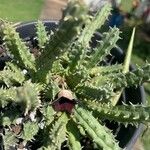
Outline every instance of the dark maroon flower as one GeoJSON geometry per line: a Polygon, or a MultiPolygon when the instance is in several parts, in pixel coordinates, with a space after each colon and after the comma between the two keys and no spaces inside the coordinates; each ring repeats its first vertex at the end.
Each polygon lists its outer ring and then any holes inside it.
{"type": "Polygon", "coordinates": [[[55,111],[62,111],[66,112],[71,113],[73,108],[75,107],[75,104],[77,104],[77,100],[74,99],[72,94],[71,91],[67,90],[63,90],[59,92],[57,96],[57,98],[53,103],[53,107],[55,111]]]}

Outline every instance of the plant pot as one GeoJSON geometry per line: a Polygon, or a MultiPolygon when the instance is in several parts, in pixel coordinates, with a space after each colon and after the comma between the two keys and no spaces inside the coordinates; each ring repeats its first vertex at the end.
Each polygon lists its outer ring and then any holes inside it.
{"type": "MultiPolygon", "coordinates": [[[[121,147],[127,150],[131,150],[133,146],[140,134],[142,130],[142,124],[137,128],[133,126],[129,125],[129,126],[125,128],[123,125],[119,125],[115,123],[111,123],[106,121],[107,126],[111,129],[113,130],[113,132],[117,134],[116,138],[119,142],[120,147],[121,147]]],[[[119,102],[118,105],[121,105],[122,100],[123,101],[128,104],[130,102],[134,104],[140,103],[144,103],[144,90],[142,86],[141,86],[137,88],[128,88],[123,91],[125,92],[123,92],[119,102]]],[[[25,40],[29,40],[34,38],[36,33],[35,32],[35,23],[37,22],[30,22],[32,23],[27,23],[18,25],[16,30],[19,32],[21,38],[25,40]]],[[[111,51],[112,56],[108,56],[107,61],[103,63],[105,63],[107,65],[117,63],[115,62],[122,63],[124,59],[124,54],[122,50],[118,47],[111,51]]],[[[46,27],[47,31],[53,30],[57,27],[57,23],[59,22],[51,21],[45,21],[44,23],[46,27]]],[[[97,32],[92,40],[91,46],[93,46],[93,48],[96,44],[96,40],[101,38],[101,34],[98,33],[97,32]]],[[[10,59],[7,57],[2,57],[4,58],[0,58],[0,69],[4,69],[3,68],[5,64],[5,61],[7,61],[10,59]]],[[[129,68],[132,70],[135,68],[132,66],[129,68]]]]}

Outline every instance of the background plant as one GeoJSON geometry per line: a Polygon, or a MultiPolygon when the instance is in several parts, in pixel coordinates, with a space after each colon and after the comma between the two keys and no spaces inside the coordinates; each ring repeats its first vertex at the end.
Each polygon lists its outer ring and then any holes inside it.
{"type": "MultiPolygon", "coordinates": [[[[106,66],[101,63],[116,45],[120,32],[118,28],[110,28],[108,32],[103,34],[102,40],[97,42],[97,47],[92,49],[89,44],[95,31],[102,26],[110,13],[111,7],[109,4],[105,5],[102,10],[98,11],[94,17],[88,15],[88,9],[76,0],[69,3],[63,13],[63,17],[58,26],[57,30],[47,36],[45,28],[40,21],[37,25],[38,53],[37,59],[31,54],[29,48],[19,37],[15,30],[10,23],[4,22],[1,27],[1,37],[3,35],[4,45],[13,59],[7,63],[4,69],[0,74],[1,87],[0,91],[1,123],[2,127],[1,138],[5,149],[9,149],[13,146],[18,147],[29,146],[36,141],[40,141],[39,145],[40,149],[61,149],[62,146],[66,145],[71,149],[82,149],[80,137],[89,136],[93,141],[93,146],[100,149],[113,150],[121,149],[116,141],[114,136],[108,128],[104,124],[103,119],[113,120],[119,123],[136,125],[141,122],[145,123],[149,121],[149,107],[138,105],[129,105],[115,106],[113,99],[120,94],[123,88],[140,85],[144,82],[149,80],[150,70],[150,64],[146,64],[142,67],[138,67],[134,72],[128,72],[129,60],[122,64],[117,64],[110,66],[106,66]],[[72,96],[79,101],[71,112],[66,110],[63,112],[55,110],[57,94],[65,90],[72,93],[72,96]],[[124,66],[127,66],[126,72],[123,70],[124,66]]],[[[133,42],[134,32],[129,47],[128,55],[131,55],[131,51],[133,42]]]]}

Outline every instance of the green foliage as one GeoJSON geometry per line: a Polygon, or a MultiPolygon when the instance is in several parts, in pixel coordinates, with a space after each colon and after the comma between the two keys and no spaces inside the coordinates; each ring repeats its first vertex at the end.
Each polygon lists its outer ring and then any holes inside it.
{"type": "Polygon", "coordinates": [[[21,137],[26,141],[30,141],[34,139],[34,137],[37,133],[39,129],[39,127],[37,123],[31,122],[26,122],[28,123],[24,123],[23,126],[23,132],[21,137]]]}
{"type": "Polygon", "coordinates": [[[48,71],[52,69],[52,66],[53,62],[57,60],[59,56],[63,54],[69,45],[68,43],[72,42],[76,35],[78,35],[81,29],[87,18],[87,14],[86,14],[88,10],[84,6],[80,4],[76,1],[72,2],[70,2],[67,7],[64,11],[63,13],[63,17],[59,24],[58,30],[55,31],[53,35],[52,34],[48,43],[45,47],[45,49],[42,54],[37,60],[37,68],[39,68],[39,70],[37,74],[37,80],[43,80],[45,79],[48,72],[48,71]]]}
{"type": "Polygon", "coordinates": [[[69,68],[67,73],[66,76],[67,81],[66,79],[66,81],[68,85],[69,85],[72,90],[76,90],[75,89],[78,85],[79,83],[83,82],[83,84],[85,80],[86,82],[89,78],[88,70],[82,65],[79,65],[75,67],[76,69],[75,68],[72,72],[69,68]]]}
{"type": "Polygon", "coordinates": [[[46,125],[50,125],[54,119],[54,117],[55,113],[56,113],[52,107],[53,106],[46,106],[42,108],[41,113],[42,111],[44,118],[45,123],[46,121],[46,125]]]}
{"type": "Polygon", "coordinates": [[[113,120],[117,122],[124,123],[126,125],[130,123],[133,125],[135,125],[141,122],[144,123],[149,122],[150,120],[150,116],[149,110],[150,112],[150,107],[148,106],[136,105],[130,104],[132,105],[126,105],[126,104],[118,106],[113,106],[110,104],[101,104],[95,101],[85,101],[89,109],[94,110],[92,111],[96,112],[94,113],[99,115],[99,118],[104,119],[108,119],[112,121],[114,121],[113,120]]]}
{"type": "Polygon", "coordinates": [[[66,126],[68,119],[68,118],[64,112],[53,125],[50,132],[50,137],[51,143],[50,145],[51,149],[59,149],[61,148],[61,144],[66,140],[66,126]]]}
{"type": "Polygon", "coordinates": [[[37,28],[37,33],[36,31],[38,40],[38,46],[42,49],[43,49],[45,45],[48,40],[47,31],[46,33],[45,27],[41,21],[38,21],[37,28]]]}
{"type": "Polygon", "coordinates": [[[39,88],[37,84],[34,84],[29,81],[27,81],[23,86],[16,89],[17,92],[16,99],[19,104],[25,115],[29,113],[29,111],[35,111],[37,107],[38,108],[40,105],[40,101],[38,95],[39,95],[38,91],[39,93],[38,89],[39,91],[38,87],[39,88]]]}
{"type": "Polygon", "coordinates": [[[44,95],[50,99],[50,100],[54,99],[56,95],[60,90],[58,83],[53,81],[50,81],[48,85],[45,87],[44,91],[44,95]]]}
{"type": "Polygon", "coordinates": [[[2,124],[4,126],[10,126],[12,124],[16,124],[18,118],[21,117],[20,111],[18,110],[19,109],[14,106],[10,106],[9,109],[4,110],[0,115],[0,124],[2,124]]]}
{"type": "Polygon", "coordinates": [[[79,42],[82,43],[83,47],[85,47],[89,46],[89,43],[93,35],[93,33],[103,25],[110,14],[111,9],[111,5],[110,4],[106,4],[102,9],[98,11],[96,15],[88,22],[83,30],[83,31],[80,37],[79,38],[79,42]],[[100,20],[102,21],[97,21],[100,20]]]}
{"type": "Polygon", "coordinates": [[[104,86],[101,87],[91,86],[90,83],[85,84],[87,85],[79,86],[77,88],[78,96],[82,98],[94,99],[99,100],[106,100],[112,96],[113,94],[113,90],[110,84],[108,84],[104,86]]]}
{"type": "Polygon", "coordinates": [[[67,127],[68,139],[68,144],[70,149],[73,150],[81,150],[82,148],[79,140],[81,139],[80,136],[80,134],[77,127],[76,126],[75,122],[71,121],[70,121],[67,127]]]}
{"type": "Polygon", "coordinates": [[[110,5],[106,4],[96,15],[91,17],[88,13],[88,9],[78,1],[70,1],[63,13],[63,17],[60,21],[57,29],[48,35],[44,25],[39,21],[37,24],[36,38],[38,41],[37,49],[40,54],[36,58],[30,53],[31,49],[28,47],[26,42],[20,39],[19,35],[11,24],[4,21],[1,28],[1,32],[3,39],[3,45],[7,50],[8,55],[13,59],[6,64],[5,68],[0,73],[0,125],[3,129],[2,136],[2,143],[6,150],[13,147],[17,147],[20,140],[24,143],[27,148],[30,148],[34,142],[39,144],[35,145],[37,149],[46,150],[58,150],[65,147],[74,150],[86,148],[86,145],[82,145],[82,139],[88,136],[92,149],[99,148],[106,150],[119,150],[118,142],[116,142],[115,136],[111,132],[104,124],[103,120],[107,119],[111,121],[113,120],[126,125],[144,123],[150,121],[149,117],[150,113],[149,106],[137,105],[128,105],[114,106],[118,100],[120,96],[117,91],[122,92],[123,88],[130,87],[136,87],[150,80],[150,64],[146,63],[144,67],[139,67],[131,72],[129,66],[134,35],[129,45],[130,49],[127,53],[127,56],[124,64],[115,64],[107,66],[103,63],[106,59],[106,57],[116,45],[120,32],[116,27],[110,28],[108,32],[103,34],[102,39],[97,42],[96,48],[91,48],[89,43],[96,30],[102,26],[110,13],[111,9],[110,5]],[[12,126],[21,127],[19,134],[14,133],[12,126]],[[114,97],[118,97],[115,102],[111,101],[114,97]],[[79,99],[78,104],[73,100],[79,99]],[[67,103],[64,99],[68,99],[67,103]]]}
{"type": "Polygon", "coordinates": [[[120,37],[119,36],[120,32],[118,28],[114,27],[115,28],[110,28],[108,32],[103,34],[102,41],[99,42],[99,43],[92,53],[89,59],[90,63],[89,65],[88,63],[88,67],[92,67],[90,68],[94,67],[100,62],[105,59],[105,58],[109,53],[110,55],[110,50],[116,46],[116,43],[120,37]]]}
{"type": "Polygon", "coordinates": [[[9,149],[14,147],[15,143],[18,142],[18,141],[14,134],[11,132],[6,131],[5,134],[5,136],[3,136],[4,149],[9,150],[9,149]]]}
{"type": "Polygon", "coordinates": [[[120,64],[115,64],[117,65],[105,66],[101,66],[95,67],[90,70],[91,72],[90,71],[90,76],[94,77],[97,76],[103,75],[104,76],[111,76],[111,74],[118,73],[116,72],[121,71],[123,66],[120,64]]]}
{"type": "Polygon", "coordinates": [[[8,87],[12,85],[18,84],[22,84],[25,79],[23,72],[21,72],[21,71],[17,66],[12,63],[7,63],[7,64],[3,71],[0,71],[0,83],[5,83],[8,87]]]}
{"type": "Polygon", "coordinates": [[[101,148],[105,150],[118,150],[120,149],[118,145],[115,141],[114,137],[109,130],[105,130],[105,129],[93,116],[90,112],[81,107],[79,107],[75,109],[75,114],[74,114],[76,118],[79,122],[80,125],[83,126],[83,127],[89,135],[90,136],[91,136],[94,142],[101,148]]]}
{"type": "Polygon", "coordinates": [[[7,89],[2,87],[0,89],[0,99],[1,97],[0,102],[0,107],[2,107],[2,108],[6,106],[7,106],[8,103],[12,101],[16,101],[16,97],[17,93],[15,89],[16,88],[11,88],[7,89]]]}
{"type": "Polygon", "coordinates": [[[35,59],[26,46],[24,42],[23,43],[21,38],[20,40],[19,33],[17,33],[13,27],[14,26],[8,23],[4,23],[3,27],[4,39],[5,40],[8,51],[14,56],[11,57],[15,58],[13,60],[17,63],[15,64],[21,65],[27,69],[35,71],[36,70],[35,65],[35,59]]]}
{"type": "Polygon", "coordinates": [[[133,72],[129,72],[125,74],[121,73],[117,73],[119,74],[113,78],[112,81],[112,82],[116,83],[114,84],[115,88],[127,87],[132,86],[138,86],[142,84],[143,82],[148,81],[149,81],[150,68],[150,64],[145,64],[145,66],[141,67],[139,67],[135,70],[133,72]]]}
{"type": "Polygon", "coordinates": [[[49,132],[49,136],[47,140],[47,142],[45,148],[52,149],[52,150],[54,149],[58,150],[56,149],[61,149],[61,145],[66,139],[66,125],[68,121],[68,118],[66,114],[65,113],[65,112],[61,114],[58,118],[52,125],[51,129],[48,131],[46,132],[49,132]]]}
{"type": "Polygon", "coordinates": [[[81,65],[81,61],[84,60],[85,55],[86,51],[84,47],[83,47],[81,43],[78,42],[78,44],[72,45],[68,54],[69,62],[69,67],[68,65],[70,72],[74,71],[75,67],[76,69],[79,64],[81,65]]]}

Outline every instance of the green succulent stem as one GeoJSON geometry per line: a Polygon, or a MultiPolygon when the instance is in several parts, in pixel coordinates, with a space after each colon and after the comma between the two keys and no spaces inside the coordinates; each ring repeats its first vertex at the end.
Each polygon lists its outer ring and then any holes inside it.
{"type": "Polygon", "coordinates": [[[38,45],[40,49],[42,49],[46,46],[45,45],[49,38],[48,37],[47,32],[43,23],[41,22],[43,21],[38,21],[37,26],[37,33],[36,31],[38,41],[38,45]]]}
{"type": "Polygon", "coordinates": [[[35,64],[35,60],[34,56],[30,53],[29,47],[28,49],[25,44],[19,36],[19,33],[17,33],[13,26],[14,25],[8,24],[10,23],[6,23],[5,22],[3,31],[4,33],[4,39],[6,43],[7,47],[9,51],[13,56],[14,59],[12,60],[16,61],[16,64],[20,66],[21,65],[25,68],[29,70],[32,73],[36,71],[35,64]]]}
{"type": "Polygon", "coordinates": [[[90,112],[81,107],[76,107],[76,110],[75,108],[74,114],[76,118],[79,122],[80,125],[83,126],[83,127],[89,135],[98,146],[104,150],[120,150],[120,149],[114,138],[114,137],[111,132],[107,129],[106,131],[105,128],[105,127],[100,124],[93,116],[90,112]]]}
{"type": "Polygon", "coordinates": [[[81,99],[86,98],[92,99],[96,99],[100,101],[104,101],[106,102],[113,94],[113,89],[111,85],[109,84],[104,85],[106,86],[101,86],[95,87],[97,86],[91,86],[90,83],[86,83],[88,84],[84,84],[80,86],[77,86],[76,90],[77,88],[78,95],[81,99]]]}
{"type": "MultiPolygon", "coordinates": [[[[122,73],[124,73],[124,74],[130,71],[129,70],[129,69],[131,57],[133,46],[135,34],[135,28],[133,28],[133,29],[130,41],[128,47],[126,56],[124,61],[122,73]]],[[[112,100],[111,100],[113,105],[115,106],[119,100],[120,97],[122,92],[123,92],[123,88],[122,87],[118,93],[117,93],[115,97],[114,96],[112,100]]]]}
{"type": "Polygon", "coordinates": [[[8,62],[5,67],[4,70],[0,71],[0,83],[4,83],[8,86],[7,87],[13,86],[11,85],[21,84],[23,83],[25,79],[25,75],[24,75],[22,71],[21,73],[21,69],[17,67],[17,66],[10,62],[8,62]]]}
{"type": "Polygon", "coordinates": [[[90,75],[91,77],[104,76],[112,76],[110,75],[116,73],[121,72],[122,68],[123,68],[122,65],[123,64],[114,64],[116,65],[106,66],[97,66],[89,70],[90,71],[90,75]]]}
{"type": "Polygon", "coordinates": [[[59,57],[60,55],[64,54],[68,46],[68,43],[72,42],[74,39],[79,33],[82,27],[82,26],[87,18],[86,12],[87,14],[87,8],[80,4],[76,1],[71,1],[73,2],[70,2],[65,10],[64,9],[63,15],[63,19],[61,20],[60,21],[58,28],[50,38],[49,42],[46,45],[43,51],[41,56],[38,58],[37,63],[37,68],[39,68],[39,71],[38,71],[36,76],[38,81],[44,81],[48,72],[51,70],[54,61],[56,61],[59,57]]]}
{"type": "Polygon", "coordinates": [[[130,104],[132,105],[126,105],[128,104],[113,106],[112,104],[108,104],[102,103],[104,104],[99,103],[96,101],[90,101],[89,100],[85,101],[86,104],[89,109],[94,111],[95,113],[99,114],[99,118],[103,119],[107,119],[111,121],[115,121],[120,123],[129,124],[135,125],[141,123],[145,123],[150,121],[150,107],[148,106],[140,105],[136,105],[130,104]]]}
{"type": "Polygon", "coordinates": [[[118,28],[114,27],[115,28],[110,28],[108,32],[103,34],[102,40],[100,41],[99,42],[89,58],[90,58],[89,60],[88,67],[91,68],[92,68],[98,65],[99,62],[103,61],[108,54],[110,54],[111,49],[115,47],[116,46],[116,42],[121,38],[119,36],[120,32],[118,28]]]}
{"type": "Polygon", "coordinates": [[[27,141],[31,141],[34,140],[34,136],[38,133],[39,127],[37,123],[31,122],[30,121],[28,122],[23,124],[23,133],[21,137],[23,139],[27,142],[27,141]]]}
{"type": "Polygon", "coordinates": [[[90,42],[93,35],[93,32],[94,34],[96,30],[101,28],[102,24],[103,25],[110,14],[111,9],[111,5],[108,3],[100,10],[99,10],[95,16],[95,17],[92,18],[91,21],[88,22],[83,30],[83,31],[79,39],[79,42],[82,43],[83,47],[87,47],[89,46],[89,42],[90,42]],[[99,21],[100,20],[102,21],[99,21]]]}
{"type": "Polygon", "coordinates": [[[66,140],[66,125],[68,121],[68,117],[66,113],[64,112],[53,125],[50,132],[49,131],[50,142],[48,146],[53,150],[57,150],[61,148],[61,144],[66,140]]]}
{"type": "Polygon", "coordinates": [[[10,89],[4,88],[0,88],[0,107],[2,107],[2,108],[6,106],[11,102],[16,102],[17,93],[14,87],[12,88],[8,88],[10,89]]]}
{"type": "Polygon", "coordinates": [[[77,127],[76,126],[75,121],[74,123],[71,119],[68,126],[67,124],[68,141],[69,149],[72,150],[81,150],[82,148],[80,142],[80,138],[81,140],[80,136],[81,136],[77,127]]]}
{"type": "Polygon", "coordinates": [[[112,81],[114,84],[114,88],[118,89],[126,87],[136,87],[143,84],[144,82],[148,82],[150,80],[149,78],[150,68],[150,64],[145,64],[145,66],[136,68],[135,70],[131,72],[127,72],[126,74],[121,73],[117,73],[119,74],[115,76],[117,77],[114,77],[112,81]]]}

